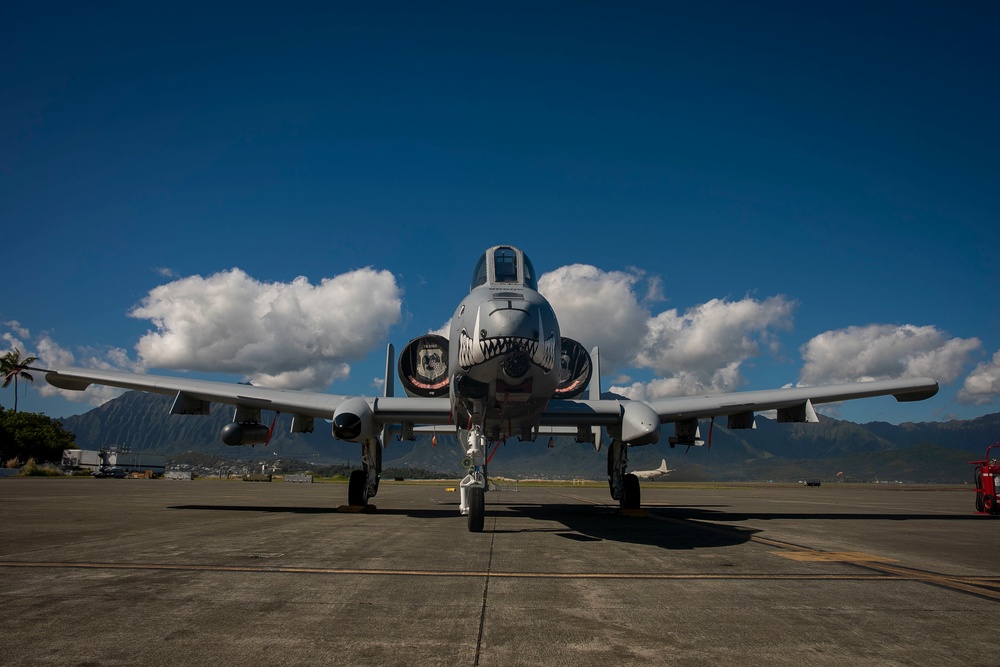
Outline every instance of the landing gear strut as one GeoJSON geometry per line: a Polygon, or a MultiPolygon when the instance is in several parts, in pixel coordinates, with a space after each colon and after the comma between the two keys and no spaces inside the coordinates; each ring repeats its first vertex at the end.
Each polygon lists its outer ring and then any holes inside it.
{"type": "Polygon", "coordinates": [[[468,528],[470,532],[483,532],[485,517],[485,502],[484,497],[486,486],[486,468],[485,464],[486,448],[486,440],[479,426],[473,426],[466,434],[467,447],[466,456],[463,465],[468,468],[468,473],[462,480],[460,484],[460,513],[468,516],[468,528]]]}
{"type": "Polygon", "coordinates": [[[368,499],[372,498],[377,494],[382,464],[382,448],[378,438],[373,438],[362,443],[362,469],[352,470],[349,480],[348,497],[348,505],[356,507],[364,507],[368,505],[368,499]]]}
{"type": "Polygon", "coordinates": [[[639,509],[641,505],[641,494],[639,481],[635,474],[627,473],[627,444],[617,438],[612,441],[608,451],[608,475],[610,491],[612,498],[619,501],[620,509],[639,509]]]}

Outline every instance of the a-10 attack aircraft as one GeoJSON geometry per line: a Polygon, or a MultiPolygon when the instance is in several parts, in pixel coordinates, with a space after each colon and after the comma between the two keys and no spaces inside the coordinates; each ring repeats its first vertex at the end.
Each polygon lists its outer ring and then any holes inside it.
{"type": "Polygon", "coordinates": [[[211,402],[236,405],[233,422],[224,427],[221,437],[228,446],[266,443],[270,431],[261,421],[261,409],[292,414],[291,432],[312,432],[315,418],[331,420],[333,437],[361,444],[362,467],[350,474],[349,505],[364,506],[378,491],[383,446],[393,434],[409,439],[425,428],[456,431],[467,455],[462,465],[469,471],[460,484],[462,513],[468,516],[469,531],[483,531],[488,445],[512,437],[534,442],[540,435],[564,434],[602,449],[602,429],[607,435],[608,476],[611,495],[626,510],[640,507],[639,479],[628,471],[628,448],[658,443],[661,424],[674,423],[670,445],[701,445],[697,419],[726,416],[729,429],[753,428],[755,411],[776,410],[778,422],[817,422],[814,404],[893,394],[899,402],[927,399],[938,391],[936,380],[916,378],[646,400],[601,399],[599,354],[596,347],[590,354],[576,341],[560,336],[559,323],[551,305],[537,290],[537,276],[528,256],[510,245],[487,249],[474,268],[470,292],[459,305],[451,321],[450,338],[427,334],[410,341],[399,356],[398,374],[407,397],[395,397],[393,347],[388,345],[384,396],[354,397],[189,379],[67,367],[47,369],[45,378],[53,387],[81,391],[92,383],[176,396],[169,413],[208,415],[211,402]]]}

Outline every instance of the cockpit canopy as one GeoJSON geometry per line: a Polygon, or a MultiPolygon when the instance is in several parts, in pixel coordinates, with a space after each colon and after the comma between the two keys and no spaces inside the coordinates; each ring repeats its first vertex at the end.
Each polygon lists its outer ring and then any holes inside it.
{"type": "Polygon", "coordinates": [[[537,281],[534,269],[529,259],[523,252],[511,246],[496,246],[486,251],[477,263],[474,269],[470,289],[487,284],[501,286],[522,286],[537,290],[537,281]]]}

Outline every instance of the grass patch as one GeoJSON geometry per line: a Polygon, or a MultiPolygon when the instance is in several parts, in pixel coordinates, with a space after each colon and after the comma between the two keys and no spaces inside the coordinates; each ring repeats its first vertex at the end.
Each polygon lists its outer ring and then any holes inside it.
{"type": "Polygon", "coordinates": [[[62,471],[50,464],[37,464],[34,458],[30,458],[21,469],[20,476],[29,477],[63,477],[62,471]]]}

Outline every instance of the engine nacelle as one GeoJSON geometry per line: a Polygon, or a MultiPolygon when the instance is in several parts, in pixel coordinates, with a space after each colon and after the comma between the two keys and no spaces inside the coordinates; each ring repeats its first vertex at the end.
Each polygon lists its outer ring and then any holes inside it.
{"type": "Polygon", "coordinates": [[[378,426],[375,422],[371,408],[366,400],[358,397],[348,399],[339,405],[333,415],[332,435],[339,440],[358,442],[363,442],[379,435],[380,431],[378,426]]]}
{"type": "Polygon", "coordinates": [[[658,414],[648,405],[639,401],[622,401],[621,439],[632,446],[655,444],[659,441],[660,434],[659,430],[660,422],[658,414]]]}
{"type": "Polygon", "coordinates": [[[449,390],[448,357],[448,340],[440,335],[429,334],[410,341],[401,352],[398,362],[398,374],[407,396],[428,398],[447,395],[449,390]]]}
{"type": "Polygon", "coordinates": [[[267,426],[257,423],[241,423],[233,422],[224,426],[221,432],[221,438],[224,444],[231,446],[249,445],[262,444],[267,442],[269,430],[267,426]]]}
{"type": "Polygon", "coordinates": [[[570,399],[579,397],[587,387],[592,375],[592,363],[590,355],[582,345],[573,339],[561,337],[561,363],[559,371],[559,383],[554,394],[554,398],[570,399]]]}

